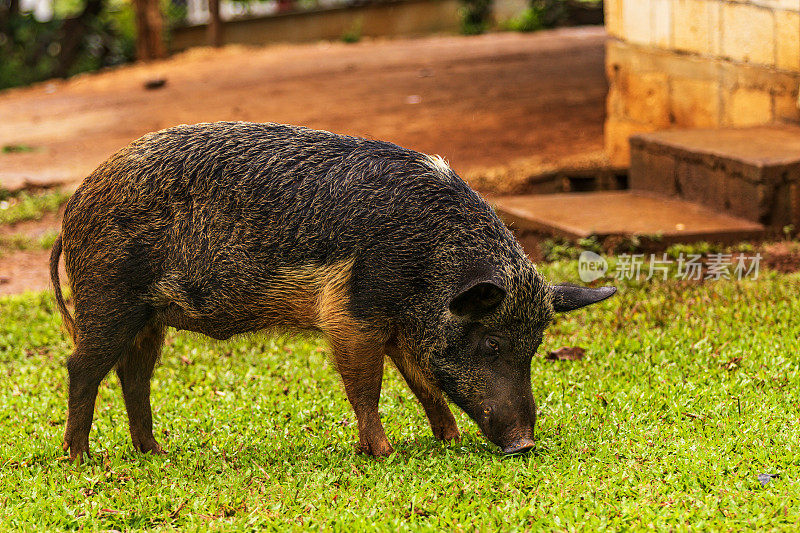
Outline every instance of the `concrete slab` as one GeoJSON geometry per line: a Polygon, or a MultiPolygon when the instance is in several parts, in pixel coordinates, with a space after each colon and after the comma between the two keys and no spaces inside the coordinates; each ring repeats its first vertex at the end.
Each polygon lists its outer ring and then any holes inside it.
{"type": "Polygon", "coordinates": [[[631,138],[631,163],[629,177],[630,188],[699,203],[717,211],[763,224],[777,230],[787,225],[800,225],[800,128],[791,126],[764,126],[748,128],[729,128],[709,130],[674,130],[638,135],[631,138]]]}
{"type": "Polygon", "coordinates": [[[791,165],[800,163],[800,126],[762,126],[743,128],[704,129],[696,130],[670,130],[633,136],[632,143],[657,143],[669,151],[699,154],[734,160],[755,167],[782,165],[791,165]]]}
{"type": "Polygon", "coordinates": [[[519,229],[542,232],[571,239],[585,238],[594,235],[603,238],[611,236],[661,236],[661,242],[669,243],[698,241],[729,242],[761,238],[765,229],[761,224],[722,214],[705,207],[685,201],[654,196],[640,191],[610,191],[600,192],[496,197],[491,200],[502,219],[508,224],[519,229]]]}

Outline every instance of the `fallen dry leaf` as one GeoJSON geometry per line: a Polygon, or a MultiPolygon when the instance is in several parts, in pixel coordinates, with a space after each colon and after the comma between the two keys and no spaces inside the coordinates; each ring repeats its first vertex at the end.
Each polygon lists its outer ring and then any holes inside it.
{"type": "Polygon", "coordinates": [[[780,478],[780,474],[774,474],[762,473],[758,475],[758,479],[759,481],[762,485],[762,487],[764,487],[768,484],[775,479],[780,478]]]}
{"type": "Polygon", "coordinates": [[[545,357],[545,359],[552,360],[558,360],[562,361],[567,360],[574,361],[584,359],[585,351],[582,347],[563,347],[548,353],[545,357]]]}
{"type": "Polygon", "coordinates": [[[725,369],[729,371],[731,371],[735,370],[739,367],[742,360],[742,357],[735,357],[733,358],[727,362],[722,364],[721,366],[725,369]]]}
{"type": "Polygon", "coordinates": [[[168,81],[164,78],[152,78],[144,82],[144,88],[148,90],[152,90],[159,89],[165,86],[168,81]]]}

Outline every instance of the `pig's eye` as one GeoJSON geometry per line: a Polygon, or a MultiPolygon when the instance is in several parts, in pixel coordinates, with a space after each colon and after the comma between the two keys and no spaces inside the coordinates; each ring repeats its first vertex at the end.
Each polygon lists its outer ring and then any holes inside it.
{"type": "Polygon", "coordinates": [[[496,356],[500,350],[500,346],[497,340],[493,338],[489,337],[484,340],[484,343],[488,351],[496,356]]]}

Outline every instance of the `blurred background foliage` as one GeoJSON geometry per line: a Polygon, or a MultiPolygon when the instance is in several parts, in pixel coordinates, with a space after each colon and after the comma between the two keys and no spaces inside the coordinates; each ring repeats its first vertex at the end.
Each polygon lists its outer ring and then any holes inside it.
{"type": "Polygon", "coordinates": [[[566,25],[579,25],[585,23],[595,23],[581,20],[581,11],[598,7],[602,7],[602,0],[529,0],[528,7],[515,17],[505,21],[497,21],[493,19],[492,0],[461,0],[461,30],[463,34],[470,35],[479,34],[494,28],[510,31],[529,32],[566,25]]]}
{"type": "MultiPolygon", "coordinates": [[[[22,11],[18,0],[0,0],[0,89],[29,84],[51,78],[63,78],[89,71],[130,62],[136,59],[136,30],[134,4],[128,0],[53,0],[51,17],[46,20],[39,20],[33,12],[22,11]]],[[[185,4],[167,0],[161,0],[161,6],[166,28],[182,22],[186,12],[185,4]]]]}
{"type": "Polygon", "coordinates": [[[54,0],[51,20],[38,20],[32,12],[20,12],[15,0],[0,0],[0,89],[18,85],[23,85],[54,77],[67,77],[78,73],[132,61],[135,54],[135,30],[132,4],[123,0],[54,0]]]}

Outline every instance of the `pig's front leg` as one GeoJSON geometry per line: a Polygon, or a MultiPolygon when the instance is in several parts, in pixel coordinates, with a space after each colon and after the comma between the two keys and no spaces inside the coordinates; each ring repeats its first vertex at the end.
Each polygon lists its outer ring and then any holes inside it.
{"type": "Polygon", "coordinates": [[[332,339],[333,353],[337,368],[342,377],[346,393],[357,417],[359,436],[359,451],[374,456],[387,456],[394,452],[386,436],[379,417],[378,407],[383,371],[383,343],[349,338],[351,339],[332,339]]]}
{"type": "Polygon", "coordinates": [[[424,409],[434,435],[438,439],[445,442],[460,441],[460,434],[454,417],[443,395],[439,389],[430,383],[413,359],[408,354],[390,350],[389,354],[395,365],[402,375],[409,387],[415,395],[424,409]]]}

